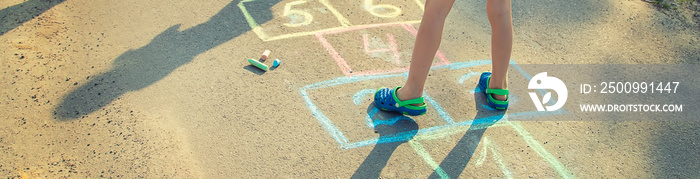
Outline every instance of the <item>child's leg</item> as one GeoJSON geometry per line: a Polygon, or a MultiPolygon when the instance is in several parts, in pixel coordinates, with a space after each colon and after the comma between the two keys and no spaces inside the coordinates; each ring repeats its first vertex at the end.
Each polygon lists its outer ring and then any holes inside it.
{"type": "Polygon", "coordinates": [[[454,0],[427,0],[425,6],[424,14],[419,27],[413,52],[412,59],[409,70],[408,78],[404,86],[398,90],[397,94],[400,100],[414,99],[422,96],[424,84],[426,80],[433,60],[441,41],[443,26],[446,18],[452,7],[454,0]]]}
{"type": "MultiPolygon", "coordinates": [[[[486,5],[489,21],[491,25],[492,35],[491,41],[492,59],[492,74],[488,89],[489,88],[494,89],[507,89],[507,71],[512,50],[513,32],[511,6],[511,0],[488,0],[486,5]]],[[[506,96],[493,94],[493,97],[498,100],[506,100],[506,96]]]]}

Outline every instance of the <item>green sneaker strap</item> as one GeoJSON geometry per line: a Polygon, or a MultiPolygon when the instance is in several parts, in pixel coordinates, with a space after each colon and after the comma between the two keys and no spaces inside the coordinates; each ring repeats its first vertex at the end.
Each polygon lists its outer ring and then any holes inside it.
{"type": "Polygon", "coordinates": [[[503,95],[508,95],[509,91],[510,90],[504,89],[486,89],[486,93],[490,94],[503,95]]]}
{"type": "Polygon", "coordinates": [[[394,89],[394,93],[393,95],[394,99],[397,103],[397,108],[404,107],[411,109],[416,110],[424,109],[427,105],[424,102],[424,97],[421,97],[409,100],[401,101],[398,98],[397,91],[402,87],[400,86],[399,86],[394,89]],[[423,104],[419,106],[414,106],[410,104],[423,104]]]}
{"type": "Polygon", "coordinates": [[[409,100],[401,101],[397,103],[399,103],[399,107],[406,106],[413,104],[424,104],[424,97],[420,97],[418,98],[417,98],[409,100]]]}

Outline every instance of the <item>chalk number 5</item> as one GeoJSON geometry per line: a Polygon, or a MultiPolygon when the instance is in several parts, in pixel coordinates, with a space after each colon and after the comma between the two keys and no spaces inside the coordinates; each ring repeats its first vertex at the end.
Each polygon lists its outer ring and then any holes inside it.
{"type": "Polygon", "coordinates": [[[310,13],[300,10],[298,10],[292,9],[292,6],[306,3],[308,1],[302,0],[298,1],[291,2],[286,4],[284,10],[283,15],[289,17],[290,19],[290,23],[285,23],[284,25],[291,27],[298,27],[307,25],[311,23],[313,19],[313,17],[310,13]],[[301,16],[303,17],[303,21],[299,22],[294,22],[298,20],[296,18],[291,16],[292,15],[296,15],[301,16]]]}

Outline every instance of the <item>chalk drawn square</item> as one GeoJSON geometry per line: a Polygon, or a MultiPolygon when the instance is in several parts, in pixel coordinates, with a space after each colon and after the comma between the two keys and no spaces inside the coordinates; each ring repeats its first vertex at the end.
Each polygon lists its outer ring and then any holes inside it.
{"type": "Polygon", "coordinates": [[[272,38],[284,36],[287,34],[301,34],[297,36],[288,36],[295,37],[313,34],[312,32],[341,26],[341,23],[339,23],[322,3],[318,1],[304,1],[282,2],[274,2],[266,0],[243,0],[238,5],[252,30],[263,40],[274,39],[272,38]],[[254,10],[265,9],[269,8],[272,14],[266,14],[257,12],[254,10]],[[285,11],[285,7],[290,9],[285,11]]]}
{"type": "MultiPolygon", "coordinates": [[[[353,97],[358,95],[357,91],[369,85],[373,87],[383,85],[398,85],[405,80],[406,73],[396,73],[394,74],[354,76],[338,78],[313,84],[300,88],[300,92],[308,108],[323,127],[339,144],[341,148],[348,149],[383,143],[409,140],[404,135],[398,134],[380,139],[370,130],[374,122],[362,121],[362,119],[372,118],[379,113],[377,108],[372,109],[365,105],[354,105],[353,97]],[[358,116],[359,119],[341,119],[337,117],[343,115],[358,116]],[[337,101],[353,101],[339,104],[332,104],[337,101]],[[396,80],[398,76],[405,79],[396,80]],[[388,81],[379,80],[393,79],[388,81]]],[[[516,120],[565,114],[567,111],[557,111],[544,113],[533,111],[510,113],[505,116],[483,116],[477,119],[471,118],[456,120],[446,111],[439,107],[441,102],[432,98],[426,92],[424,95],[431,111],[428,112],[428,116],[420,117],[415,117],[417,124],[426,121],[444,121],[444,125],[430,126],[425,125],[412,133],[417,137],[443,133],[453,128],[458,127],[470,126],[474,122],[481,122],[498,118],[506,118],[510,120],[516,120]]],[[[485,65],[490,65],[490,60],[478,60],[432,67],[431,71],[441,70],[447,73],[454,72],[461,74],[460,69],[480,68],[485,65]]],[[[369,102],[374,99],[360,99],[358,104],[369,102]]],[[[364,93],[372,94],[371,90],[364,93]]],[[[522,76],[530,76],[526,74],[522,76]]]]}
{"type": "MultiPolygon", "coordinates": [[[[481,65],[468,68],[447,68],[432,70],[429,74],[429,78],[426,82],[423,92],[429,95],[436,101],[440,101],[440,104],[434,104],[435,107],[443,109],[448,120],[456,122],[462,122],[473,119],[477,112],[483,110],[493,110],[486,105],[486,96],[477,87],[481,73],[485,71],[491,71],[490,61],[483,60],[471,62],[473,63],[490,64],[488,65],[481,65]]],[[[510,66],[508,75],[510,92],[509,97],[509,108],[506,114],[529,112],[535,109],[529,98],[524,99],[520,97],[527,97],[527,82],[530,81],[520,73],[515,66],[510,66]]]]}
{"type": "Polygon", "coordinates": [[[441,169],[448,171],[448,172],[461,169],[463,173],[475,174],[475,177],[480,178],[479,174],[489,174],[490,177],[503,178],[519,178],[516,176],[539,176],[537,178],[557,178],[557,171],[548,163],[544,157],[539,156],[538,151],[532,147],[526,141],[523,136],[520,135],[516,129],[505,123],[499,123],[499,125],[489,127],[488,129],[476,129],[466,126],[463,128],[456,128],[450,131],[454,135],[433,137],[422,137],[414,143],[420,143],[422,150],[420,155],[439,164],[448,163],[453,165],[441,169]],[[460,155],[453,155],[456,153],[463,153],[460,155]],[[526,162],[528,165],[521,165],[526,162]]]}
{"type": "Polygon", "coordinates": [[[350,20],[353,25],[398,22],[411,22],[409,21],[419,22],[422,18],[423,14],[424,2],[417,0],[363,0],[359,1],[355,0],[356,1],[333,1],[332,5],[336,7],[344,7],[337,10],[346,18],[350,20]]]}
{"type": "MultiPolygon", "coordinates": [[[[344,75],[349,76],[356,76],[374,74],[384,74],[408,71],[413,45],[417,31],[413,25],[407,24],[380,24],[380,25],[361,27],[355,27],[324,32],[317,33],[316,37],[338,65],[344,75]]],[[[450,62],[439,49],[435,56],[433,66],[448,65],[450,62]]]]}
{"type": "Polygon", "coordinates": [[[320,0],[314,1],[301,0],[280,2],[267,0],[241,0],[238,5],[251,29],[262,41],[271,41],[283,39],[294,38],[316,34],[333,33],[349,29],[378,27],[405,24],[419,24],[422,17],[422,13],[408,13],[411,12],[422,12],[424,7],[424,0],[404,1],[389,0],[341,1],[320,0]],[[255,10],[268,9],[274,13],[271,14],[259,13],[255,10]],[[343,7],[346,9],[339,9],[335,7],[343,7]]]}
{"type": "Polygon", "coordinates": [[[431,104],[428,104],[428,110],[426,115],[414,117],[403,116],[399,114],[380,111],[373,105],[374,98],[374,92],[381,87],[394,87],[404,85],[399,83],[407,79],[403,74],[395,74],[393,75],[381,75],[371,79],[361,79],[348,77],[336,79],[335,84],[331,86],[326,86],[319,88],[314,86],[310,87],[304,91],[306,100],[314,106],[314,116],[332,121],[333,131],[341,132],[344,139],[340,141],[355,142],[364,141],[379,137],[379,134],[374,132],[374,125],[381,123],[386,123],[394,119],[392,123],[401,120],[416,120],[420,128],[428,128],[447,124],[431,104]],[[386,121],[376,121],[378,120],[388,120],[386,121]]]}

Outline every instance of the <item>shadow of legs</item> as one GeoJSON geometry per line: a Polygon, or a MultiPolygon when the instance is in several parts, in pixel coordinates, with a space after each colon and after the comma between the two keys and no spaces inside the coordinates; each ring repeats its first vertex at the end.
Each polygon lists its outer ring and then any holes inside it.
{"type": "MultiPolygon", "coordinates": [[[[477,113],[472,124],[461,139],[440,164],[439,167],[451,178],[458,178],[464,170],[472,157],[483,136],[483,135],[487,128],[494,124],[503,117],[506,111],[500,110],[494,110],[485,108],[486,100],[484,95],[480,93],[475,93],[474,96],[477,113]]],[[[429,178],[441,178],[435,170],[429,178]]]]}
{"type": "MultiPolygon", "coordinates": [[[[370,117],[377,123],[376,121],[397,121],[392,124],[386,124],[376,125],[374,128],[376,132],[380,135],[376,144],[373,149],[353,175],[352,178],[379,178],[380,173],[386,165],[389,159],[397,147],[411,139],[415,136],[418,130],[418,125],[414,120],[408,117],[396,114],[383,112],[379,112],[375,115],[370,117]]],[[[373,104],[368,108],[368,112],[376,107],[373,104]]]]}

